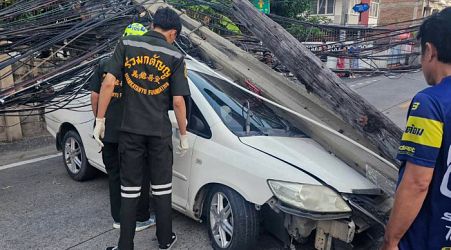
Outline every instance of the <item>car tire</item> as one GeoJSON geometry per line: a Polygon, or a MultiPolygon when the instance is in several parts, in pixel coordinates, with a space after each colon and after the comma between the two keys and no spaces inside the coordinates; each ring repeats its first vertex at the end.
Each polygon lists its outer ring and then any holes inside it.
{"type": "Polygon", "coordinates": [[[222,186],[214,186],[210,191],[207,198],[206,207],[207,226],[210,239],[214,249],[240,250],[245,249],[255,249],[255,245],[257,240],[259,229],[259,225],[257,212],[254,206],[245,200],[242,196],[232,189],[222,186]]]}
{"type": "Polygon", "coordinates": [[[61,146],[62,150],[63,161],[65,166],[68,173],[71,178],[77,181],[83,181],[88,180],[94,177],[96,172],[94,168],[88,163],[86,155],[82,141],[79,135],[76,131],[71,130],[64,134],[61,146]]]}

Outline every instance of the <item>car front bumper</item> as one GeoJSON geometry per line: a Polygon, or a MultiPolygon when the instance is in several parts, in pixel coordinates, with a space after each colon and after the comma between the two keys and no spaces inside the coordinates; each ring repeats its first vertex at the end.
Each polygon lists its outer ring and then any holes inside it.
{"type": "Polygon", "coordinates": [[[346,244],[351,243],[355,246],[354,239],[356,235],[361,233],[370,234],[370,238],[379,238],[383,236],[383,227],[387,219],[380,215],[388,213],[380,212],[375,204],[371,204],[369,198],[358,195],[348,195],[344,197],[352,208],[352,213],[314,213],[290,207],[282,203],[278,199],[273,198],[267,202],[267,206],[263,208],[264,220],[269,216],[271,222],[265,224],[266,229],[274,234],[288,246],[291,244],[292,239],[302,243],[309,238],[312,233],[316,230],[315,241],[315,249],[331,249],[332,241],[339,240],[346,244]],[[285,235],[282,235],[281,230],[285,231],[285,235]],[[270,229],[272,228],[277,229],[278,231],[270,229]],[[371,228],[377,230],[367,230],[371,228]]]}

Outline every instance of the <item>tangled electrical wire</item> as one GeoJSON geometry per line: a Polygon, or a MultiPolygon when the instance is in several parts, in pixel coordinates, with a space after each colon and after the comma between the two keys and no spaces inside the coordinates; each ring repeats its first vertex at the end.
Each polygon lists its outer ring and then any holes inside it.
{"type": "MultiPolygon", "coordinates": [[[[0,42],[0,53],[0,70],[6,73],[0,75],[0,81],[14,76],[15,83],[13,86],[0,88],[0,114],[6,115],[21,116],[40,115],[60,109],[75,109],[80,107],[74,104],[77,99],[83,98],[89,94],[87,84],[94,68],[102,58],[110,56],[125,27],[132,22],[138,22],[148,27],[153,18],[142,5],[147,1],[135,6],[131,1],[117,0],[86,0],[82,1],[54,0],[38,0],[26,1],[22,0],[0,9],[0,42]],[[41,70],[42,74],[32,73],[41,70]],[[32,112],[36,110],[41,112],[32,112]]],[[[177,40],[177,44],[184,51],[194,57],[201,58],[200,52],[186,36],[182,35],[177,40]]]]}
{"type": "Polygon", "coordinates": [[[133,5],[131,1],[119,0],[86,0],[80,1],[58,0],[34,0],[28,1],[22,0],[0,9],[0,69],[3,73],[0,77],[0,81],[4,82],[9,78],[14,77],[15,84],[11,86],[0,86],[0,113],[6,113],[19,112],[47,108],[46,112],[66,107],[69,102],[83,97],[82,93],[93,68],[104,55],[111,52],[127,25],[137,19],[144,24],[151,23],[151,16],[146,14],[143,18],[139,15],[145,9],[139,5],[133,5]]]}

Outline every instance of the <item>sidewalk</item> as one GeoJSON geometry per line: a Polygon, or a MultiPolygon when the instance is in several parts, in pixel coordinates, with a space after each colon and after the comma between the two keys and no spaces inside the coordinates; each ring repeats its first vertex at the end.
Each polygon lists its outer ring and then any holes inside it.
{"type": "Polygon", "coordinates": [[[9,164],[34,158],[38,157],[57,153],[55,142],[55,138],[47,133],[37,137],[29,138],[25,138],[15,142],[10,143],[8,142],[0,142],[0,166],[9,164]]]}

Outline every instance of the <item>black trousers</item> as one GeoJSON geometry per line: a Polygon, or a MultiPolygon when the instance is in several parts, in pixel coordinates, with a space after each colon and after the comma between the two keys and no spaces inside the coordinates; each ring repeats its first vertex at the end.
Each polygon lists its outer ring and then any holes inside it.
{"type": "MultiPolygon", "coordinates": [[[[121,194],[120,167],[118,143],[112,143],[104,142],[104,146],[102,150],[102,157],[108,176],[110,203],[112,217],[115,222],[120,222],[121,194]]],[[[137,208],[137,217],[136,217],[138,221],[147,221],[150,217],[149,197],[150,195],[150,175],[148,169],[144,167],[143,172],[143,176],[141,185],[142,189],[137,208]]]]}
{"type": "Polygon", "coordinates": [[[171,136],[165,137],[158,137],[139,135],[125,132],[121,132],[119,138],[119,147],[121,167],[121,210],[120,215],[121,223],[121,227],[119,243],[119,249],[124,250],[131,250],[134,246],[133,241],[135,233],[136,209],[141,191],[141,186],[143,175],[143,169],[149,169],[153,199],[154,199],[156,218],[156,235],[160,245],[165,245],[171,242],[172,227],[171,206],[172,180],[172,171],[173,157],[172,140],[171,136]]]}

